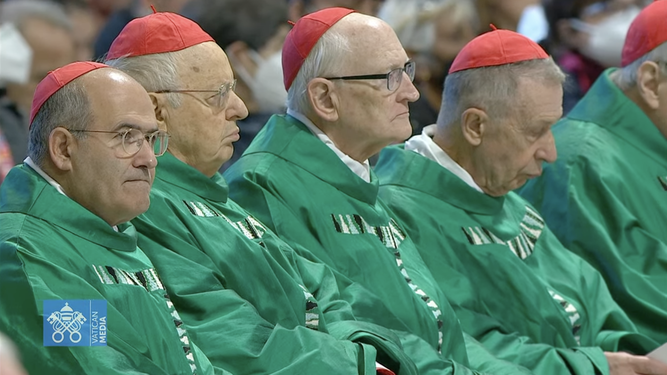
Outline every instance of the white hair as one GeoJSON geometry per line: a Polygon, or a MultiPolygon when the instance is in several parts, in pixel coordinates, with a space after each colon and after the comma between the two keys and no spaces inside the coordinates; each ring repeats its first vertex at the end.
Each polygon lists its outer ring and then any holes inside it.
{"type": "MultiPolygon", "coordinates": [[[[28,150],[28,154],[33,161],[39,166],[43,166],[49,153],[49,138],[52,131],[58,127],[65,127],[71,130],[86,130],[91,122],[95,121],[88,95],[79,80],[74,80],[60,89],[44,102],[31,123],[29,133],[28,150]]],[[[73,132],[74,136],[81,138],[85,137],[85,133],[77,132],[73,132]]]]}
{"type": "Polygon", "coordinates": [[[667,42],[665,42],[644,55],[640,57],[628,65],[613,72],[610,77],[615,84],[623,91],[627,90],[636,86],[638,68],[645,62],[650,61],[659,63],[662,74],[667,75],[667,42]]]}
{"type": "MultiPolygon", "coordinates": [[[[105,61],[106,64],[127,74],[141,84],[146,91],[151,92],[155,92],[163,90],[175,90],[180,88],[179,69],[180,65],[183,60],[184,49],[180,51],[129,57],[122,57],[105,61]]],[[[174,107],[178,107],[181,103],[180,97],[176,94],[168,93],[167,97],[170,103],[174,107]]]]}
{"type": "Polygon", "coordinates": [[[442,104],[437,121],[438,126],[447,126],[458,123],[464,111],[473,107],[482,109],[495,118],[506,118],[516,114],[512,101],[515,100],[520,77],[528,77],[546,83],[563,84],[566,76],[550,56],[550,58],[531,60],[510,64],[464,70],[449,74],[445,80],[442,104]]]}
{"type": "Polygon", "coordinates": [[[330,29],[324,33],[308,55],[291,85],[288,91],[287,104],[288,109],[296,112],[303,113],[310,109],[310,103],[307,92],[308,83],[315,78],[342,74],[342,70],[346,62],[346,55],[351,51],[349,41],[347,37],[334,29],[330,29]]]}

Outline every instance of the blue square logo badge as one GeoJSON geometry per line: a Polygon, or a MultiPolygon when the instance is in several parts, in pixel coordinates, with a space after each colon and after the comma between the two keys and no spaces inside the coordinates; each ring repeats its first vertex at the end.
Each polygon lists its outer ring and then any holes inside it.
{"type": "Polygon", "coordinates": [[[107,346],[107,300],[43,300],[43,342],[44,346],[107,346]]]}

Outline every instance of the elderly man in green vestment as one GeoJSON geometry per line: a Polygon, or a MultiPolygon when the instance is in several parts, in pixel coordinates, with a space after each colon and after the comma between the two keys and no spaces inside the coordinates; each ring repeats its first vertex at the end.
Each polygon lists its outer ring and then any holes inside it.
{"type": "Polygon", "coordinates": [[[528,182],[519,192],[538,209],[557,238],[571,251],[581,256],[598,269],[605,279],[613,297],[626,312],[641,332],[661,342],[667,341],[667,215],[661,203],[667,192],[667,24],[667,1],[654,1],[640,13],[631,25],[623,49],[622,68],[605,71],[573,110],[555,126],[553,132],[559,156],[556,162],[545,167],[542,176],[528,182]]]}
{"type": "Polygon", "coordinates": [[[160,128],[170,131],[169,151],[161,158],[152,192],[150,209],[133,221],[140,234],[140,245],[154,263],[193,338],[212,362],[237,374],[281,373],[354,374],[375,374],[376,364],[400,374],[426,373],[431,363],[440,360],[434,351],[429,357],[429,344],[415,335],[408,335],[378,298],[363,288],[332,272],[328,267],[299,256],[265,226],[228,197],[228,186],[218,170],[231,156],[238,133],[236,121],[247,116],[247,108],[234,91],[235,80],[225,53],[197,24],[181,16],[169,13],[156,13],[130,22],[110,47],[107,63],[130,74],[148,90],[160,128]],[[367,321],[373,319],[384,326],[367,321]]]}
{"type": "Polygon", "coordinates": [[[192,342],[150,261],[137,246],[136,230],[127,222],[148,209],[157,156],[166,150],[167,136],[158,128],[149,97],[141,85],[125,74],[103,64],[80,62],[64,66],[48,74],[36,88],[30,118],[29,156],[22,165],[14,167],[0,189],[0,330],[14,340],[29,374],[142,374],[183,375],[223,373],[221,368],[213,368],[207,358],[192,342]],[[88,310],[73,310],[83,300],[96,300],[96,304],[106,305],[106,318],[101,307],[96,316],[88,310]],[[102,342],[102,317],[106,320],[106,342],[102,342]],[[50,301],[63,307],[53,311],[50,301]],[[77,346],[85,336],[88,346],[77,346]]]}
{"type": "Polygon", "coordinates": [[[542,163],[555,161],[556,152],[550,128],[561,116],[563,74],[551,58],[535,43],[513,31],[495,30],[473,39],[457,56],[446,79],[443,102],[437,123],[400,146],[392,146],[382,151],[376,171],[380,180],[380,193],[414,241],[434,276],[454,307],[464,331],[472,335],[497,355],[514,350],[522,352],[524,364],[538,373],[578,374],[639,372],[663,373],[667,368],[644,357],[635,357],[618,351],[646,354],[659,343],[638,333],[635,326],[612,298],[600,274],[586,262],[563,247],[550,231],[536,210],[512,191],[541,172],[542,163]]]}
{"type": "Polygon", "coordinates": [[[273,116],[240,159],[224,174],[230,185],[230,196],[305,256],[328,264],[338,272],[359,283],[381,298],[404,329],[430,343],[429,351],[453,362],[453,369],[440,365],[439,369],[459,373],[464,367],[494,374],[518,373],[527,369],[490,356],[484,347],[461,331],[457,317],[409,238],[377,195],[378,183],[366,160],[390,143],[403,140],[411,134],[407,105],[420,96],[413,84],[414,67],[391,28],[381,20],[342,8],[329,8],[301,18],[287,36],[282,50],[284,81],[288,94],[288,114],[273,116]]]}

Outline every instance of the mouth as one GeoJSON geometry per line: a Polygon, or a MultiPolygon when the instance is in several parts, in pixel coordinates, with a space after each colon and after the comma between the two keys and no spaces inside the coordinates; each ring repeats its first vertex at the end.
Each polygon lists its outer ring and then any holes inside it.
{"type": "Polygon", "coordinates": [[[152,183],[149,180],[145,179],[132,179],[130,180],[125,181],[128,182],[142,182],[146,183],[150,185],[152,183]]]}
{"type": "Polygon", "coordinates": [[[232,142],[238,141],[240,138],[240,129],[237,127],[235,127],[234,131],[225,137],[225,139],[230,138],[232,139],[232,142]]]}

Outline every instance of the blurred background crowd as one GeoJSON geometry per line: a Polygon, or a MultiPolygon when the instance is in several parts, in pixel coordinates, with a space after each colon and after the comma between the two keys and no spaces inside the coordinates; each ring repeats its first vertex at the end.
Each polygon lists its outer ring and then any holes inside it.
{"type": "Polygon", "coordinates": [[[415,135],[425,126],[435,122],[440,105],[444,79],[451,63],[462,47],[477,35],[490,30],[490,23],[501,29],[515,30],[538,42],[552,55],[569,76],[564,91],[564,113],[572,108],[605,68],[619,65],[624,38],[631,21],[651,0],[296,0],[0,0],[0,181],[13,165],[23,162],[27,152],[28,116],[35,86],[51,70],[76,60],[98,60],[104,56],[114,39],[130,20],[151,13],[151,5],[158,11],[177,12],[198,22],[226,52],[238,79],[237,92],[247,105],[250,115],[240,123],[241,139],[236,145],[235,155],[223,169],[238,158],[271,114],[283,111],[286,94],[282,84],[281,47],[290,26],[287,20],[296,20],[303,15],[326,7],[343,6],[382,18],[394,28],[406,50],[418,67],[415,83],[422,97],[411,105],[411,121],[415,135]]]}

